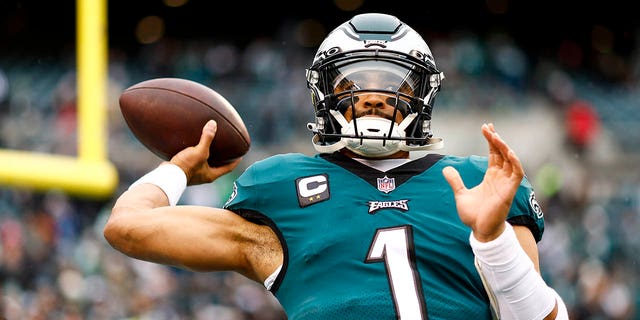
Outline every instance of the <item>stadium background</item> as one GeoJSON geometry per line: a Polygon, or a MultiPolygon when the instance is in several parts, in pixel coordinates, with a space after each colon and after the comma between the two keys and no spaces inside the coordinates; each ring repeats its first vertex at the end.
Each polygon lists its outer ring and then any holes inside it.
{"type": "MultiPolygon", "coordinates": [[[[447,78],[434,110],[433,131],[446,139],[444,152],[458,154],[486,154],[478,129],[485,120],[495,122],[523,160],[546,213],[547,229],[540,246],[543,275],[564,297],[574,319],[640,319],[639,296],[640,207],[639,136],[640,24],[625,2],[596,3],[539,1],[526,3],[505,0],[418,2],[348,1],[229,2],[219,6],[207,1],[111,1],[108,5],[109,75],[108,98],[108,159],[117,166],[120,182],[113,196],[102,199],[74,196],[56,189],[41,191],[0,185],[0,312],[10,319],[283,319],[277,303],[257,285],[231,273],[197,274],[128,259],[109,247],[100,233],[114,196],[159,161],[134,140],[118,113],[117,98],[122,89],[144,79],[168,76],[188,78],[208,85],[225,95],[244,117],[254,141],[253,147],[237,171],[211,185],[189,188],[182,203],[217,205],[227,197],[230,181],[249,163],[278,152],[312,152],[305,124],[311,120],[311,108],[304,83],[304,69],[309,64],[319,40],[331,29],[358,12],[383,12],[395,14],[423,34],[447,78]]],[[[0,148],[76,155],[76,128],[75,2],[1,1],[0,6],[0,148]]]]}

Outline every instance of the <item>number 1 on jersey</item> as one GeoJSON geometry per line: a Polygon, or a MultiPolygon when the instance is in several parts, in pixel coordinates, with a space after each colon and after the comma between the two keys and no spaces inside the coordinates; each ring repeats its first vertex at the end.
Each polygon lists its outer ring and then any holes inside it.
{"type": "Polygon", "coordinates": [[[397,314],[399,319],[427,319],[426,306],[423,297],[420,278],[416,268],[412,229],[409,225],[397,227],[378,229],[372,241],[365,262],[368,263],[385,262],[388,279],[397,314]]]}

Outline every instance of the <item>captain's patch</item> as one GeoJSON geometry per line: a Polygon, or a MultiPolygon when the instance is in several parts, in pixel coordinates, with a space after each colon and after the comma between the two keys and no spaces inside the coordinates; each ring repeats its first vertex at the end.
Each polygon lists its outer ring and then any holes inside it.
{"type": "Polygon", "coordinates": [[[330,193],[327,173],[318,175],[303,177],[296,179],[296,187],[298,199],[300,207],[304,207],[330,199],[330,193]]]}

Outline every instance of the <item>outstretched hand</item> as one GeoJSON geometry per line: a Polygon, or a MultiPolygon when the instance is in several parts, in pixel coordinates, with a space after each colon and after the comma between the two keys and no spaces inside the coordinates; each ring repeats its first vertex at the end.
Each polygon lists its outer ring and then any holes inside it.
{"type": "Polygon", "coordinates": [[[217,131],[217,123],[213,120],[209,120],[203,128],[199,142],[196,146],[188,147],[176,154],[170,161],[172,163],[180,167],[185,173],[187,177],[187,185],[194,185],[212,182],[221,176],[233,170],[240,162],[241,158],[223,166],[217,167],[213,167],[209,166],[208,162],[210,146],[217,131]]]}
{"type": "Polygon", "coordinates": [[[504,224],[516,192],[524,176],[524,171],[520,161],[514,152],[498,134],[492,124],[484,124],[481,131],[488,143],[489,150],[488,159],[488,167],[482,182],[471,189],[467,189],[458,172],[454,167],[443,168],[443,174],[453,191],[458,213],[463,223],[471,227],[475,238],[482,242],[488,242],[498,237],[504,230],[504,224]]]}

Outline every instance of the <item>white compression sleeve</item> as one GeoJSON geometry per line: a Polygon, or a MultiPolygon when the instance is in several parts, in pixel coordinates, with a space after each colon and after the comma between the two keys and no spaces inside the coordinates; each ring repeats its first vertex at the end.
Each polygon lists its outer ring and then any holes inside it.
{"type": "Polygon", "coordinates": [[[563,300],[558,293],[554,290],[554,292],[558,306],[558,311],[555,320],[569,320],[569,317],[567,308],[563,300]]]}
{"type": "MultiPolygon", "coordinates": [[[[505,222],[507,228],[499,237],[486,243],[480,242],[471,233],[470,243],[476,258],[476,266],[485,284],[488,288],[488,292],[497,305],[496,313],[499,319],[505,320],[518,319],[542,319],[551,312],[556,304],[557,293],[547,285],[540,275],[535,269],[533,263],[519,243],[511,225],[505,222]]],[[[560,316],[563,310],[558,310],[558,319],[567,319],[560,316]]],[[[565,308],[564,314],[567,308],[559,302],[558,307],[565,308]]]]}
{"type": "Polygon", "coordinates": [[[168,163],[163,163],[155,169],[149,172],[133,183],[129,188],[130,189],[142,183],[149,183],[158,186],[164,192],[168,199],[171,206],[175,206],[179,200],[187,185],[187,180],[186,175],[181,168],[174,164],[168,163]]]}

